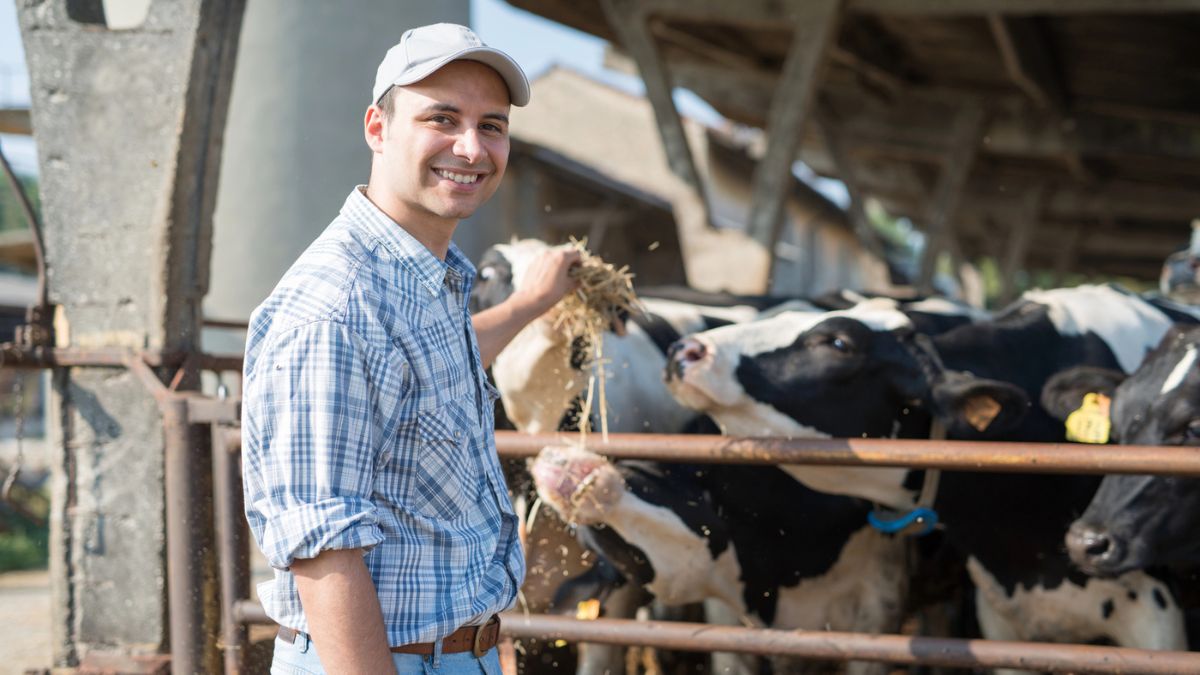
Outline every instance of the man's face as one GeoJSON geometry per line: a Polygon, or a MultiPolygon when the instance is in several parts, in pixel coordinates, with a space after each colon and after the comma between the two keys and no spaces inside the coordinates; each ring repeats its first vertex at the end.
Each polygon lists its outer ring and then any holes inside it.
{"type": "Polygon", "coordinates": [[[445,66],[418,83],[399,88],[393,94],[393,113],[390,120],[383,120],[381,133],[372,137],[370,116],[367,124],[368,142],[377,155],[371,182],[386,191],[386,197],[405,224],[453,228],[457,221],[470,215],[495,192],[505,171],[509,149],[508,124],[509,94],[502,78],[488,66],[470,61],[456,61],[445,66]]]}

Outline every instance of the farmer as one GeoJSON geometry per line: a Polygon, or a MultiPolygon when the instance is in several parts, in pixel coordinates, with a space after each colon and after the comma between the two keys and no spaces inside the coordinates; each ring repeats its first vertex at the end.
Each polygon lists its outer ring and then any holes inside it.
{"type": "Polygon", "coordinates": [[[515,519],[495,451],[492,412],[495,396],[483,369],[522,327],[545,312],[576,285],[567,273],[580,254],[557,248],[539,260],[519,294],[471,319],[465,309],[475,270],[451,240],[459,221],[477,210],[497,189],[507,165],[509,110],[530,100],[526,77],[512,58],[483,44],[469,28],[439,23],[407,31],[380,63],[363,131],[372,156],[369,184],[352,189],[337,217],[306,250],[252,316],[247,339],[243,403],[244,478],[247,515],[255,538],[275,572],[258,590],[266,613],[280,625],[272,672],[401,673],[498,673],[496,613],[512,605],[525,570],[515,519]]]}

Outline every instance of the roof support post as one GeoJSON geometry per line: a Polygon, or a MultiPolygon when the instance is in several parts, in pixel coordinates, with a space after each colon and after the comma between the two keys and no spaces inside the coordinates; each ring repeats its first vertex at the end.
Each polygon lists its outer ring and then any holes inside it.
{"type": "Polygon", "coordinates": [[[978,102],[972,101],[963,106],[954,120],[951,136],[952,147],[944,162],[933,194],[926,231],[926,244],[923,252],[917,289],[924,293],[932,292],[937,259],[944,246],[944,235],[957,208],[977,152],[986,117],[982,107],[978,102]]]}
{"type": "Polygon", "coordinates": [[[871,226],[865,208],[865,194],[855,176],[855,169],[848,156],[845,136],[837,126],[833,111],[823,103],[817,106],[818,122],[822,128],[825,144],[836,168],[839,177],[846,187],[850,200],[848,211],[855,233],[863,245],[872,253],[886,261],[886,255],[877,234],[871,226]]]}
{"type": "Polygon", "coordinates": [[[683,125],[682,120],[672,98],[672,82],[665,63],[650,30],[648,11],[635,0],[601,0],[601,5],[608,20],[637,64],[653,109],[671,170],[689,185],[703,198],[703,190],[683,125]]]}
{"type": "Polygon", "coordinates": [[[1075,266],[1078,257],[1083,226],[1075,225],[1067,230],[1065,236],[1059,243],[1059,249],[1056,253],[1053,274],[1053,285],[1059,287],[1064,285],[1066,276],[1075,266]]]}
{"type": "Polygon", "coordinates": [[[1036,188],[1024,196],[1016,209],[1007,214],[1009,238],[1001,268],[1001,282],[1000,299],[1003,305],[1015,300],[1016,292],[1015,275],[1025,262],[1031,238],[1041,214],[1044,193],[1042,189],[1036,188]]]}
{"type": "Polygon", "coordinates": [[[793,177],[792,166],[797,158],[806,115],[814,97],[820,68],[832,38],[839,14],[841,0],[813,0],[793,5],[793,37],[772,101],[766,130],[768,142],[767,152],[755,170],[752,209],[747,228],[750,235],[767,247],[769,254],[779,234],[785,202],[793,177]]]}

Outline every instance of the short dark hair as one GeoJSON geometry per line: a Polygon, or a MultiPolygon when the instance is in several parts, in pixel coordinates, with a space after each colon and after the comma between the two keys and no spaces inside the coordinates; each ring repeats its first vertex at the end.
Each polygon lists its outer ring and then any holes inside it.
{"type": "Polygon", "coordinates": [[[392,118],[395,108],[395,104],[394,100],[399,88],[393,85],[386,90],[377,103],[380,109],[385,122],[390,122],[392,118]]]}

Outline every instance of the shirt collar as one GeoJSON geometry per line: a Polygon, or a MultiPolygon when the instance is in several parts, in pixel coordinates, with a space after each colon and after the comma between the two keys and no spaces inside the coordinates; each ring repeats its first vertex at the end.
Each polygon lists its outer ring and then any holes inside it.
{"type": "Polygon", "coordinates": [[[365,196],[366,185],[358,185],[348,196],[340,213],[352,223],[377,240],[416,274],[420,282],[436,297],[442,292],[448,272],[452,270],[463,278],[465,288],[468,293],[475,274],[474,266],[454,243],[450,243],[445,262],[439,259],[428,249],[383,212],[365,196]]]}

